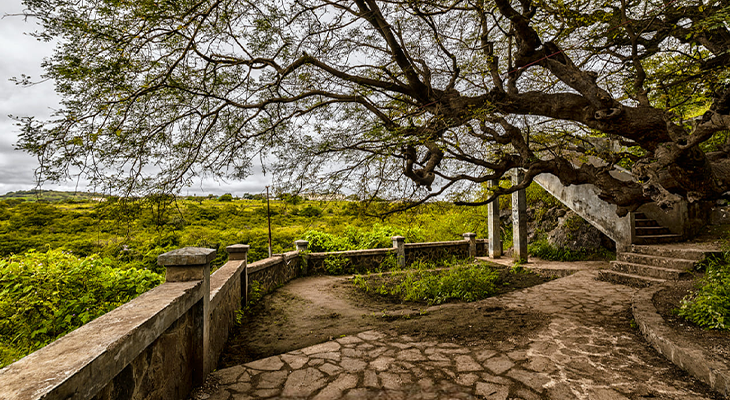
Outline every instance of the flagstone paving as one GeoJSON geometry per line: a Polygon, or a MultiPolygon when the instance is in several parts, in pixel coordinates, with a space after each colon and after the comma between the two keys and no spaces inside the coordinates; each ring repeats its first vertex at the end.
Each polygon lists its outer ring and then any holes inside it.
{"type": "Polygon", "coordinates": [[[486,346],[471,346],[420,339],[372,330],[214,372],[218,388],[210,395],[209,400],[282,398],[291,399],[486,399],[494,400],[523,399],[692,399],[720,398],[666,361],[616,322],[627,309],[635,289],[595,280],[596,271],[582,271],[571,276],[527,289],[483,301],[485,306],[498,305],[519,309],[528,308],[545,314],[551,320],[544,328],[535,332],[525,341],[513,342],[505,341],[486,346]]]}

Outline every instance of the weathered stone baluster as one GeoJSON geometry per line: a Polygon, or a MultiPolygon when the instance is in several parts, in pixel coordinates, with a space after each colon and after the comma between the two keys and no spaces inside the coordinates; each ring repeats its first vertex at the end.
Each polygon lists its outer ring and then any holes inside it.
{"type": "Polygon", "coordinates": [[[209,358],[209,325],[210,275],[210,263],[216,258],[216,250],[212,249],[192,247],[187,247],[168,252],[158,256],[158,264],[166,267],[166,282],[202,281],[200,288],[202,298],[191,309],[193,317],[193,352],[191,359],[193,374],[193,386],[203,385],[207,375],[210,371],[209,358]]]}
{"type": "Polygon", "coordinates": [[[397,264],[399,268],[404,268],[406,264],[405,251],[405,237],[399,236],[395,236],[391,238],[393,242],[393,247],[396,251],[397,264]]]}
{"type": "Polygon", "coordinates": [[[474,233],[468,232],[463,234],[464,239],[469,242],[468,255],[469,253],[469,258],[475,258],[477,253],[476,242],[476,233],[474,233]]]}
{"type": "Polygon", "coordinates": [[[235,244],[227,247],[226,246],[226,250],[229,255],[229,261],[237,261],[242,260],[244,264],[244,268],[242,269],[240,278],[241,294],[242,304],[244,305],[248,304],[248,281],[247,258],[247,254],[250,249],[250,245],[239,244],[235,244]]]}
{"type": "Polygon", "coordinates": [[[294,243],[297,251],[300,253],[301,271],[302,275],[306,276],[308,272],[308,256],[301,254],[308,250],[308,240],[296,240],[294,243]]]}

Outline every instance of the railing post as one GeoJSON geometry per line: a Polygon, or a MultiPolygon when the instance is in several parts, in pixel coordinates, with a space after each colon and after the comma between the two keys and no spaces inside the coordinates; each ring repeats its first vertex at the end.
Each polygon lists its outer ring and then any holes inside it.
{"type": "Polygon", "coordinates": [[[468,251],[469,257],[470,258],[472,259],[476,257],[477,252],[476,243],[476,233],[474,233],[469,232],[463,234],[464,239],[469,243],[468,251]]]}
{"type": "Polygon", "coordinates": [[[306,276],[308,272],[308,256],[302,254],[308,250],[308,240],[296,240],[294,243],[297,251],[300,253],[301,270],[303,275],[306,276]]]}
{"type": "MultiPolygon", "coordinates": [[[[488,231],[489,237],[488,248],[489,258],[497,258],[501,257],[503,251],[501,237],[501,229],[500,212],[499,197],[496,197],[492,202],[488,204],[488,231]]],[[[491,180],[489,182],[490,187],[497,187],[500,181],[491,180]]]]}
{"type": "Polygon", "coordinates": [[[230,246],[226,247],[226,250],[229,255],[229,261],[236,261],[243,260],[243,268],[241,272],[240,280],[241,292],[241,297],[243,305],[248,305],[248,282],[247,259],[247,254],[250,248],[250,245],[235,244],[230,246]]]}
{"type": "Polygon", "coordinates": [[[191,359],[193,375],[193,385],[198,386],[203,384],[207,375],[210,371],[209,350],[209,331],[210,271],[210,262],[216,258],[216,250],[212,249],[192,247],[188,247],[168,252],[158,256],[158,264],[166,267],[166,282],[180,282],[202,280],[201,290],[202,299],[193,306],[193,353],[191,359]]]}
{"type": "MultiPolygon", "coordinates": [[[[513,257],[516,262],[527,262],[528,258],[527,249],[527,236],[526,195],[525,188],[512,193],[511,197],[512,199],[513,237],[513,257]]],[[[514,170],[512,177],[512,185],[515,186],[521,183],[524,178],[524,173],[519,170],[514,170]]]]}
{"type": "Polygon", "coordinates": [[[391,238],[393,242],[393,247],[396,251],[397,264],[399,268],[404,268],[406,264],[405,251],[405,237],[399,236],[395,236],[391,238]]]}

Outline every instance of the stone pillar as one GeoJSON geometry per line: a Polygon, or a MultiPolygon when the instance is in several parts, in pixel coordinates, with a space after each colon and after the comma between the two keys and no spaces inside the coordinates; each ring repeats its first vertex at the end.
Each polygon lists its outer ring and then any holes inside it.
{"type": "Polygon", "coordinates": [[[294,242],[297,251],[302,252],[307,251],[308,247],[308,241],[306,240],[297,240],[294,242]]]}
{"type": "MultiPolygon", "coordinates": [[[[527,252],[527,223],[526,194],[524,189],[512,193],[511,197],[512,199],[513,237],[513,257],[516,262],[527,262],[528,257],[527,252]]],[[[517,170],[512,174],[512,185],[514,186],[522,182],[524,178],[524,172],[517,170]]]]}
{"type": "MultiPolygon", "coordinates": [[[[488,204],[488,232],[489,236],[488,251],[490,258],[500,258],[503,252],[501,237],[501,228],[500,213],[499,196],[494,201],[488,204]]],[[[493,180],[488,182],[491,187],[498,186],[499,181],[493,180]]]]}
{"type": "Polygon", "coordinates": [[[304,240],[298,240],[294,242],[296,249],[300,253],[301,271],[302,275],[306,276],[308,273],[308,255],[304,252],[307,252],[308,248],[308,241],[304,240]]]}
{"type": "Polygon", "coordinates": [[[226,251],[228,252],[230,261],[243,261],[243,268],[240,277],[241,295],[240,297],[244,305],[248,304],[248,283],[247,260],[247,254],[250,248],[250,245],[235,244],[230,246],[226,247],[226,251]]]}
{"type": "Polygon", "coordinates": [[[468,255],[469,253],[469,258],[475,258],[477,253],[476,244],[476,233],[474,233],[468,232],[463,234],[464,239],[469,242],[468,255]]]}
{"type": "Polygon", "coordinates": [[[193,317],[193,352],[191,359],[193,374],[193,385],[198,386],[203,384],[207,375],[210,371],[209,346],[210,311],[209,307],[210,293],[210,263],[216,258],[216,250],[212,249],[192,247],[187,247],[168,252],[158,256],[158,264],[166,268],[166,282],[202,281],[201,286],[202,298],[192,307],[193,317]]]}
{"type": "Polygon", "coordinates": [[[406,263],[405,254],[405,237],[399,236],[395,236],[391,238],[393,242],[393,247],[396,251],[397,264],[399,268],[404,268],[406,263]]]}

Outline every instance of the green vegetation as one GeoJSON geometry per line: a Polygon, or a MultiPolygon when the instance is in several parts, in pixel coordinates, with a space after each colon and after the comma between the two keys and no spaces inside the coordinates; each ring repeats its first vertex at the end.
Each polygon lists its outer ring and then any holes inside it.
{"type": "Polygon", "coordinates": [[[254,280],[249,283],[249,287],[248,300],[246,304],[240,309],[236,311],[236,317],[235,323],[240,326],[247,315],[251,314],[253,308],[263,297],[265,293],[264,292],[259,281],[254,280]]]}
{"type": "Polygon", "coordinates": [[[710,260],[706,262],[706,275],[700,282],[697,292],[683,299],[678,314],[699,326],[711,329],[730,330],[730,252],[726,252],[723,260],[710,260]]]}
{"type": "Polygon", "coordinates": [[[309,250],[316,252],[325,252],[342,251],[364,249],[387,248],[392,247],[392,236],[404,236],[408,242],[419,242],[426,241],[421,229],[416,228],[414,229],[408,227],[400,228],[377,223],[367,228],[361,228],[353,226],[348,226],[340,234],[331,234],[315,230],[311,230],[305,233],[304,239],[309,241],[309,250]]]}
{"type": "Polygon", "coordinates": [[[614,259],[616,254],[604,248],[600,248],[597,250],[587,250],[573,251],[567,248],[558,248],[551,245],[545,238],[541,238],[528,244],[528,253],[532,256],[538,257],[545,260],[556,261],[575,261],[598,260],[614,259]]]}
{"type": "Polygon", "coordinates": [[[329,255],[324,261],[324,267],[327,274],[334,275],[341,275],[349,272],[347,269],[348,264],[350,264],[350,260],[348,258],[335,255],[329,255]]]}
{"type": "MultiPolygon", "coordinates": [[[[115,260],[122,265],[162,272],[156,263],[157,256],[167,251],[186,246],[214,247],[219,253],[213,265],[222,265],[226,259],[225,247],[235,243],[250,244],[249,261],[255,261],[267,257],[266,203],[260,199],[222,201],[217,196],[178,198],[160,195],[139,199],[108,198],[101,202],[86,201],[53,203],[34,201],[0,200],[0,257],[23,253],[31,249],[42,251],[61,249],[82,257],[96,254],[115,260]]],[[[271,200],[273,251],[278,253],[294,249],[293,240],[309,239],[312,251],[330,251],[393,246],[389,238],[394,235],[406,236],[408,242],[450,240],[459,239],[464,232],[473,231],[486,238],[486,207],[460,208],[444,203],[426,204],[408,212],[382,219],[367,216],[365,205],[358,202],[339,201],[335,202],[305,201],[297,196],[286,196],[286,201],[271,200]]]]}
{"type": "Polygon", "coordinates": [[[11,256],[6,260],[0,259],[0,368],[23,356],[40,348],[76,328],[121,305],[162,282],[162,276],[153,272],[131,268],[117,268],[114,261],[96,256],[80,258],[59,250],[51,250],[45,253],[30,251],[22,255],[11,256]]]}
{"type": "Polygon", "coordinates": [[[364,291],[397,298],[401,301],[409,301],[425,303],[430,305],[443,303],[452,300],[460,300],[469,302],[486,298],[494,294],[499,280],[499,272],[482,263],[478,263],[454,265],[453,261],[445,263],[414,263],[409,270],[393,271],[384,279],[383,273],[372,276],[365,276],[359,275],[353,278],[353,283],[359,288],[364,291]],[[449,269],[432,270],[436,268],[447,268],[449,269]]]}

